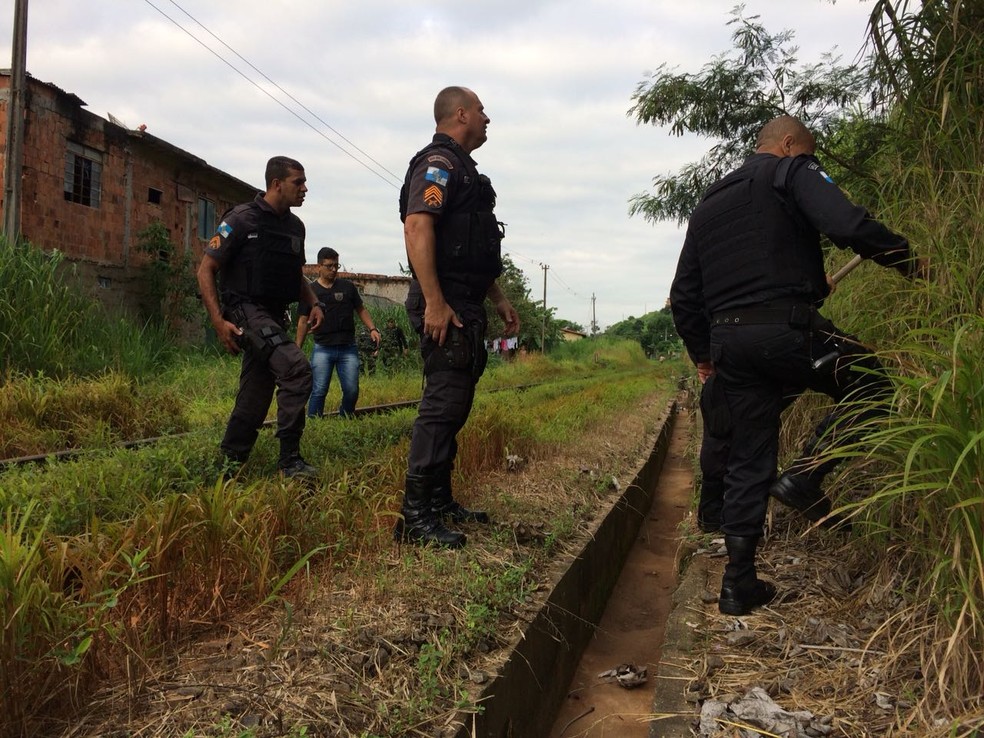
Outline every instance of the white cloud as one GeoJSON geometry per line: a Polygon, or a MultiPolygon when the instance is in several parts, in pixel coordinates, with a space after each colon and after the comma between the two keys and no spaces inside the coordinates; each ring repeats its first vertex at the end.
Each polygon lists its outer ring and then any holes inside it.
{"type": "MultiPolygon", "coordinates": [[[[664,305],[682,236],[674,224],[652,225],[627,216],[629,197],[649,188],[654,174],[673,171],[705,150],[702,142],[635,125],[626,115],[635,86],[663,62],[690,72],[730,47],[731,29],[725,26],[735,0],[703,0],[699,3],[659,0],[504,0],[494,3],[364,1],[357,3],[268,0],[48,0],[30,6],[28,69],[33,76],[76,94],[103,118],[109,111],[132,127],[145,123],[151,133],[248,182],[260,185],[266,159],[277,152],[294,156],[306,165],[312,193],[299,213],[308,226],[310,254],[326,243],[340,249],[346,267],[393,274],[406,261],[396,203],[399,185],[390,174],[375,175],[326,139],[354,149],[290,100],[184,14],[182,8],[326,122],[401,180],[409,157],[431,138],[433,95],[446,84],[466,84],[480,95],[492,119],[488,144],[474,153],[481,169],[492,177],[499,196],[499,214],[509,225],[505,248],[528,275],[533,295],[540,297],[543,275],[539,263],[549,264],[547,300],[561,316],[587,325],[593,293],[601,326],[664,305]],[[203,43],[315,127],[307,126],[203,47],[203,43]],[[165,18],[154,6],[181,23],[200,43],[165,18]]],[[[746,0],[746,14],[759,14],[769,30],[794,29],[803,60],[815,60],[837,44],[848,60],[861,45],[870,5],[847,0],[746,0]]],[[[9,59],[12,8],[0,20],[0,55],[9,59]]]]}

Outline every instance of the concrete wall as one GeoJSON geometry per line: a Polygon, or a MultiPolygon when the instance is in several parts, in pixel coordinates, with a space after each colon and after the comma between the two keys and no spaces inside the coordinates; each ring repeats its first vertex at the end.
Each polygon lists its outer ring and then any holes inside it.
{"type": "MultiPolygon", "coordinates": [[[[358,288],[363,297],[372,296],[402,306],[408,294],[411,278],[406,276],[391,276],[374,274],[343,272],[339,272],[338,276],[354,283],[358,288]]],[[[304,274],[312,281],[318,278],[318,269],[316,264],[309,264],[304,267],[304,274]]],[[[317,249],[312,249],[309,243],[306,247],[306,255],[309,260],[315,260],[317,253],[317,249]]]]}

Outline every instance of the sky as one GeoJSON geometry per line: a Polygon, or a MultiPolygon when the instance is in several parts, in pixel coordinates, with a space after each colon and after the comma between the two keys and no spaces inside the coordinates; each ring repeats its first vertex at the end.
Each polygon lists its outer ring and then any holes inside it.
{"type": "MultiPolygon", "coordinates": [[[[662,64],[693,74],[715,56],[731,50],[733,0],[433,0],[425,3],[390,0],[44,0],[29,5],[27,69],[32,76],[79,96],[92,112],[106,119],[110,113],[131,128],[146,124],[148,132],[259,188],[267,158],[282,153],[304,164],[310,192],[298,214],[306,224],[309,263],[322,245],[335,247],[348,271],[394,275],[407,263],[396,201],[408,161],[433,136],[433,97],[446,85],[462,85],[476,91],[491,119],[487,142],[473,153],[480,171],[490,177],[498,195],[497,215],[507,226],[503,249],[528,278],[532,299],[545,299],[557,317],[599,328],[664,307],[684,233],[674,222],[654,224],[628,214],[631,196],[649,191],[654,175],[671,173],[702,155],[712,143],[694,136],[674,137],[665,129],[639,125],[627,115],[636,86],[662,64]]],[[[817,62],[832,49],[849,64],[863,45],[872,0],[745,0],[745,17],[757,15],[770,32],[793,31],[801,62],[817,62]]],[[[14,2],[0,9],[0,67],[10,67],[14,2]]]]}

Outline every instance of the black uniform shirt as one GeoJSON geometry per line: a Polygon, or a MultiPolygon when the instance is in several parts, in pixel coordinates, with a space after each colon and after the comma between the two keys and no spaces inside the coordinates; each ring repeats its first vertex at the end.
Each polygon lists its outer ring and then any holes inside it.
{"type": "MultiPolygon", "coordinates": [[[[837,186],[812,155],[783,158],[777,169],[773,186],[777,194],[789,204],[789,217],[800,219],[816,232],[826,234],[839,248],[848,248],[883,265],[895,268],[905,275],[911,275],[914,266],[907,241],[872,218],[865,209],[852,203],[837,186]]],[[[700,264],[699,239],[688,229],[671,290],[671,309],[678,332],[695,362],[709,361],[710,321],[700,264]]],[[[743,166],[753,166],[772,154],[758,153],[749,158],[743,166]]]]}
{"type": "Polygon", "coordinates": [[[298,216],[290,211],[280,214],[266,201],[263,194],[259,192],[252,202],[234,208],[225,214],[206,250],[206,255],[219,261],[220,298],[223,305],[231,306],[243,301],[252,301],[250,287],[253,276],[244,262],[249,258],[255,258],[255,250],[262,248],[259,237],[262,231],[276,231],[285,235],[294,241],[299,252],[299,264],[296,281],[284,286],[285,293],[282,300],[263,299],[264,303],[279,308],[296,300],[301,277],[300,265],[304,264],[304,241],[306,233],[305,226],[298,216]]]}
{"type": "MultiPolygon", "coordinates": [[[[495,195],[488,178],[478,173],[474,160],[447,134],[436,132],[429,147],[411,161],[405,180],[406,206],[401,201],[401,216],[427,212],[433,216],[437,250],[435,254],[438,278],[446,298],[452,295],[481,302],[501,270],[501,258],[498,245],[500,237],[493,213],[495,195]],[[476,212],[485,217],[477,222],[472,217],[476,212]]],[[[410,291],[416,291],[413,283],[410,291]]]]}
{"type": "Polygon", "coordinates": [[[823,169],[816,157],[804,155],[789,159],[789,164],[783,161],[776,176],[785,182],[785,190],[795,203],[798,210],[817,231],[827,236],[839,248],[852,250],[866,259],[871,259],[883,266],[895,268],[905,276],[912,276],[914,267],[907,240],[874,219],[866,209],[851,202],[823,169]]]}
{"type": "MultiPolygon", "coordinates": [[[[324,346],[348,346],[356,344],[355,333],[354,313],[363,306],[363,301],[356,286],[348,280],[337,277],[331,287],[327,289],[317,281],[312,282],[311,286],[319,302],[323,303],[324,320],[313,333],[315,343],[324,346]]],[[[303,303],[299,306],[299,315],[306,316],[310,314],[311,306],[303,303]]]]}

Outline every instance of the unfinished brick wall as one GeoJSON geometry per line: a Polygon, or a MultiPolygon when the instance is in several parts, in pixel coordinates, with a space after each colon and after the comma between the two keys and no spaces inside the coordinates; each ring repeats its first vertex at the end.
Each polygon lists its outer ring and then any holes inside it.
{"type": "MultiPolygon", "coordinates": [[[[25,239],[46,251],[60,250],[76,265],[81,287],[111,306],[135,308],[139,300],[141,269],[149,257],[136,251],[139,232],[158,219],[168,228],[173,243],[199,261],[205,241],[198,237],[198,209],[200,196],[214,202],[216,219],[230,206],[252,199],[257,189],[209,165],[203,160],[141,130],[130,130],[86,111],[79,97],[30,77],[27,84],[22,186],[21,231],[25,239]],[[101,191],[97,207],[65,199],[65,170],[68,142],[87,147],[101,162],[101,191]]],[[[0,73],[0,129],[4,166],[6,161],[6,125],[10,77],[0,73]]]]}

